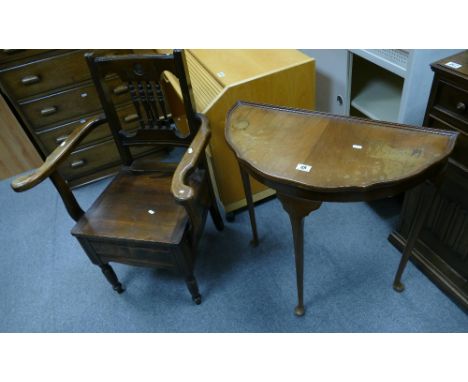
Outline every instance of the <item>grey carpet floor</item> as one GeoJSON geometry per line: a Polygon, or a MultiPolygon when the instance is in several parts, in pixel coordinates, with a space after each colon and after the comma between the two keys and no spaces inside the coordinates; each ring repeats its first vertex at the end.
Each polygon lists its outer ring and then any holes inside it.
{"type": "MultiPolygon", "coordinates": [[[[193,304],[182,279],[171,272],[115,264],[114,269],[128,290],[120,296],[113,291],[97,267],[91,264],[76,240],[69,233],[74,223],[68,216],[52,184],[48,181],[25,193],[13,193],[8,180],[0,182],[0,332],[468,332],[468,316],[411,263],[403,277],[408,289],[402,294],[394,293],[391,284],[401,255],[386,239],[398,219],[399,205],[392,199],[370,203],[326,203],[305,220],[305,292],[306,316],[297,319],[293,313],[296,297],[296,291],[292,237],[288,218],[275,198],[256,207],[261,244],[256,248],[250,247],[250,227],[247,212],[239,212],[234,223],[227,223],[224,232],[217,233],[209,217],[201,244],[196,274],[203,297],[200,307],[193,304]]],[[[109,180],[104,180],[75,190],[77,200],[87,209],[109,180]]]]}

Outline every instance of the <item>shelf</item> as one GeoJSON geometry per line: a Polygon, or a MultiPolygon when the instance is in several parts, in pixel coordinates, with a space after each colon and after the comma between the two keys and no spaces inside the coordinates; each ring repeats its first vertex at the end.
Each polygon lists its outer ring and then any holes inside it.
{"type": "Polygon", "coordinates": [[[353,49],[349,52],[351,52],[403,78],[407,77],[406,76],[409,57],[409,51],[401,49],[353,49]]]}
{"type": "Polygon", "coordinates": [[[397,83],[382,80],[378,78],[374,78],[369,80],[368,80],[366,84],[352,100],[351,105],[366,116],[372,119],[393,122],[397,122],[398,120],[402,89],[397,83]]]}

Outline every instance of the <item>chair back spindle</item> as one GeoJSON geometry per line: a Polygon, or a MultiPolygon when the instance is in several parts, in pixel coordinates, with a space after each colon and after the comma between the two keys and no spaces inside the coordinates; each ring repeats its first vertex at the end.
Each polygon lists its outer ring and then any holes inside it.
{"type": "Polygon", "coordinates": [[[184,54],[183,50],[174,50],[173,54],[167,55],[145,54],[95,57],[92,53],[85,55],[97,91],[122,160],[125,165],[130,165],[133,159],[128,146],[141,145],[162,145],[189,146],[198,129],[200,122],[194,109],[194,99],[184,54]],[[181,94],[180,105],[171,105],[170,101],[174,102],[174,97],[170,98],[167,93],[170,89],[170,75],[178,80],[181,94]],[[127,102],[133,105],[134,113],[122,119],[118,114],[117,107],[122,101],[122,97],[128,97],[127,102]],[[128,121],[137,120],[137,128],[130,131],[124,128],[128,121]],[[121,81],[120,85],[112,88],[109,80],[117,77],[121,81]]]}

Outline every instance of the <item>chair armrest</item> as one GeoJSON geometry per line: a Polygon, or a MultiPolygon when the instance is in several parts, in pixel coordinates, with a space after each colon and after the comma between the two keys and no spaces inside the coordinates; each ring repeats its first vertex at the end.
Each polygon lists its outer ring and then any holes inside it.
{"type": "Polygon", "coordinates": [[[59,145],[46,159],[44,163],[30,174],[18,177],[12,181],[11,186],[15,192],[20,192],[25,191],[35,186],[40,183],[53,173],[57,168],[67,157],[86,136],[98,126],[106,123],[106,119],[103,117],[99,117],[77,128],[68,136],[66,140],[59,145]]]}
{"type": "Polygon", "coordinates": [[[194,197],[194,192],[193,188],[187,185],[187,178],[196,167],[200,160],[204,157],[205,149],[209,141],[211,134],[206,116],[201,114],[197,114],[201,121],[201,125],[192,143],[183,156],[177,167],[172,179],[171,190],[177,202],[182,203],[189,201],[194,197]]]}

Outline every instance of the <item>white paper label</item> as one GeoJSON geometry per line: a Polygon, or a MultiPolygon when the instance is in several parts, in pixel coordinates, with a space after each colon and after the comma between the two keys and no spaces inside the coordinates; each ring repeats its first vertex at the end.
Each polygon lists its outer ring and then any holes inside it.
{"type": "Polygon", "coordinates": [[[462,65],[455,62],[447,62],[445,65],[452,68],[456,69],[460,69],[458,68],[462,67],[462,65]]]}
{"type": "Polygon", "coordinates": [[[307,172],[311,172],[310,171],[312,167],[312,166],[304,164],[299,163],[296,167],[296,170],[307,172]]]}

